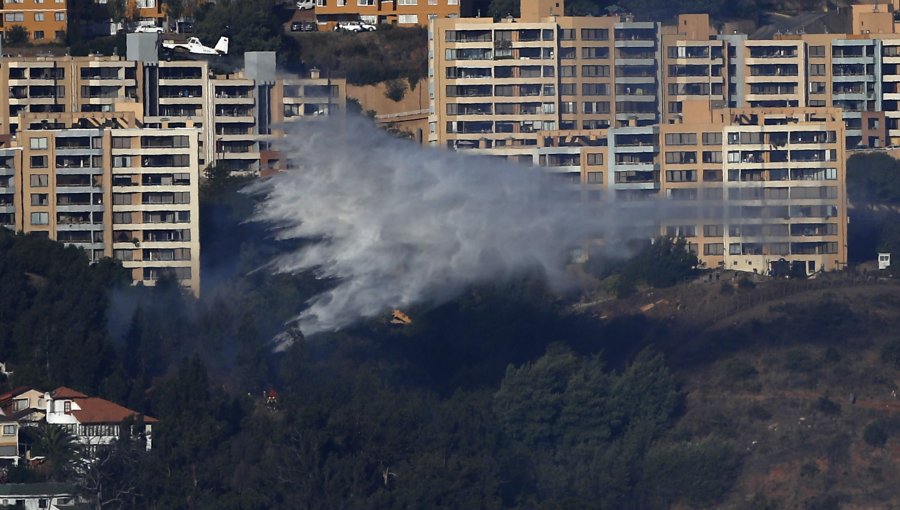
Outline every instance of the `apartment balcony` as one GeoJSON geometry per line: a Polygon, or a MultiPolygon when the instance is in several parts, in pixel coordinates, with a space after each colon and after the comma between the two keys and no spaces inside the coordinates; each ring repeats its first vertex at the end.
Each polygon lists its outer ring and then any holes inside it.
{"type": "Polygon", "coordinates": [[[67,216],[57,217],[56,230],[59,231],[103,231],[105,227],[104,222],[95,222],[93,223],[88,219],[81,220],[77,218],[72,218],[67,216]]]}
{"type": "Polygon", "coordinates": [[[60,204],[56,205],[56,210],[58,213],[69,212],[102,212],[105,210],[104,205],[100,204],[82,203],[62,205],[60,204]]]}
{"type": "Polygon", "coordinates": [[[81,175],[85,174],[92,175],[103,175],[103,169],[95,167],[56,167],[54,172],[58,175],[81,175]]]}
{"type": "Polygon", "coordinates": [[[657,62],[654,56],[649,56],[644,58],[616,58],[613,65],[620,66],[654,66],[657,62]]]}
{"type": "Polygon", "coordinates": [[[223,97],[217,96],[214,101],[216,105],[254,105],[256,104],[254,96],[246,95],[248,96],[237,96],[223,97]]]}
{"type": "Polygon", "coordinates": [[[655,74],[651,76],[626,76],[628,77],[617,76],[614,81],[615,84],[646,85],[648,84],[655,85],[657,78],[655,74]]]}
{"type": "Polygon", "coordinates": [[[616,161],[612,167],[616,171],[627,171],[650,172],[658,172],[660,168],[659,165],[650,161],[637,161],[633,162],[627,161],[616,161]]]}

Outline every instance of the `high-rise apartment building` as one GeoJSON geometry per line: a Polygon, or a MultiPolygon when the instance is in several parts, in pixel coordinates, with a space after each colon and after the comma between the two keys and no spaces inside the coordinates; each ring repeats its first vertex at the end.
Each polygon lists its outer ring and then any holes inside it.
{"type": "Polygon", "coordinates": [[[361,20],[373,24],[395,24],[399,26],[424,26],[433,18],[455,18],[472,15],[470,8],[471,2],[466,0],[316,0],[315,14],[318,22],[324,24],[328,29],[343,21],[361,20]]]}
{"type": "Polygon", "coordinates": [[[521,18],[496,21],[489,18],[436,19],[429,27],[429,66],[431,106],[430,143],[457,149],[467,149],[518,146],[536,146],[541,133],[550,131],[596,129],[633,125],[646,126],[659,123],[659,23],[637,22],[628,16],[584,17],[563,16],[563,3],[544,0],[523,0],[521,18]]]}
{"type": "Polygon", "coordinates": [[[22,27],[28,32],[28,42],[35,44],[58,43],[65,39],[67,27],[67,0],[5,0],[0,7],[2,14],[2,30],[5,34],[14,27],[22,27]]]}
{"type": "Polygon", "coordinates": [[[769,273],[773,263],[782,260],[800,264],[809,272],[843,269],[847,262],[847,203],[845,181],[844,125],[839,110],[831,108],[752,108],[711,110],[704,101],[686,102],[682,118],[677,123],[660,125],[661,192],[673,203],[663,228],[666,234],[684,236],[706,266],[769,273]]]}
{"type": "Polygon", "coordinates": [[[6,188],[13,196],[3,204],[3,219],[6,225],[27,232],[40,232],[52,239],[83,248],[92,260],[113,256],[130,270],[134,281],[152,286],[163,274],[171,274],[195,293],[200,292],[199,195],[200,168],[197,149],[201,131],[195,128],[147,128],[139,125],[132,114],[110,113],[22,115],[23,127],[0,153],[6,188]]]}
{"type": "Polygon", "coordinates": [[[213,73],[208,62],[201,60],[167,61],[158,59],[153,34],[129,34],[138,50],[127,58],[116,56],[69,57],[3,57],[0,61],[0,106],[0,128],[0,134],[17,134],[20,114],[44,114],[131,111],[146,128],[195,127],[202,130],[198,148],[201,169],[216,162],[235,172],[254,173],[259,171],[261,151],[268,148],[274,126],[283,121],[340,114],[345,108],[346,80],[339,78],[287,78],[275,75],[275,54],[268,52],[250,52],[246,56],[244,69],[228,74],[213,73]],[[151,43],[142,48],[136,42],[146,38],[151,43]]]}

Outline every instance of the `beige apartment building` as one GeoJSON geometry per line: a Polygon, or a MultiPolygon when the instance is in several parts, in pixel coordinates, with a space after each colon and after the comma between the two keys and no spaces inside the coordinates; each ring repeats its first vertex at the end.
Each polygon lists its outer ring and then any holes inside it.
{"type": "Polygon", "coordinates": [[[199,202],[198,190],[200,175],[197,148],[201,132],[195,128],[148,128],[139,124],[132,114],[86,114],[22,115],[23,128],[0,154],[9,175],[6,189],[13,192],[12,209],[9,226],[25,232],[40,232],[52,239],[83,248],[91,260],[112,256],[131,271],[133,281],[152,286],[163,274],[171,274],[197,295],[200,290],[199,202]]]}
{"type": "Polygon", "coordinates": [[[316,0],[315,13],[317,21],[329,29],[343,21],[351,21],[360,20],[374,24],[395,24],[399,26],[422,26],[428,24],[431,19],[447,17],[451,18],[470,15],[470,0],[316,0]]]}
{"type": "Polygon", "coordinates": [[[773,263],[783,259],[790,263],[801,263],[808,273],[844,269],[847,262],[847,201],[845,183],[844,125],[839,110],[831,108],[752,108],[712,110],[703,101],[687,103],[681,122],[662,125],[660,129],[661,191],[672,203],[672,221],[663,227],[667,234],[685,236],[706,266],[769,273],[773,263]]]}
{"type": "MultiPolygon", "coordinates": [[[[245,57],[245,69],[227,74],[214,74],[205,60],[166,61],[157,59],[155,41],[151,40],[143,52],[137,50],[131,59],[119,56],[62,57],[0,57],[0,106],[0,128],[0,135],[18,133],[20,114],[94,113],[132,111],[147,128],[173,128],[194,127],[202,130],[198,148],[199,165],[203,168],[215,163],[239,173],[256,174],[260,168],[261,151],[268,150],[274,126],[284,121],[340,114],[345,110],[346,80],[335,78],[292,78],[277,76],[275,70],[275,54],[270,52],[250,52],[245,57]]],[[[146,36],[153,40],[156,34],[129,34],[129,36],[146,36]]]]}
{"type": "Polygon", "coordinates": [[[65,39],[67,27],[68,7],[67,0],[4,0],[0,6],[0,13],[2,13],[2,30],[4,34],[15,26],[23,27],[28,33],[28,42],[35,44],[58,43],[65,39]]]}
{"type": "Polygon", "coordinates": [[[545,0],[523,0],[521,18],[495,21],[489,18],[436,19],[429,27],[429,54],[430,100],[429,143],[456,149],[535,146],[542,133],[563,130],[599,129],[632,125],[645,126],[659,123],[659,24],[654,22],[638,22],[627,16],[589,17],[563,17],[564,3],[545,0]]]}

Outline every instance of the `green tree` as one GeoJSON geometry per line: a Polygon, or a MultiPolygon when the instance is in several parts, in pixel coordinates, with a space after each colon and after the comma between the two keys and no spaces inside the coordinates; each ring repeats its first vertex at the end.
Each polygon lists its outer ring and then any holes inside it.
{"type": "Polygon", "coordinates": [[[67,429],[61,426],[52,424],[45,424],[35,430],[37,435],[33,444],[33,452],[35,456],[39,456],[45,458],[41,464],[40,469],[46,479],[52,481],[64,481],[73,475],[76,462],[80,457],[81,453],[80,448],[74,436],[69,433],[67,429]]]}
{"type": "Polygon", "coordinates": [[[12,25],[6,30],[4,39],[7,45],[12,46],[22,46],[28,43],[30,32],[22,25],[12,25]]]}

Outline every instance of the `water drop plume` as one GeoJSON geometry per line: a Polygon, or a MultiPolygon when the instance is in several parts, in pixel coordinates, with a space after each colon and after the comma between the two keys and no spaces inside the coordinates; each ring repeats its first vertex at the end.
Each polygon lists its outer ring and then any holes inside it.
{"type": "Polygon", "coordinates": [[[471,156],[424,147],[386,135],[364,119],[304,123],[290,129],[281,148],[294,167],[254,186],[250,191],[264,196],[254,219],[272,224],[279,238],[315,240],[299,250],[277,259],[272,267],[283,272],[315,271],[317,277],[334,279],[335,285],[313,298],[298,315],[298,326],[305,335],[338,329],[359,320],[413,305],[436,305],[456,297],[472,284],[505,279],[535,268],[542,270],[552,284],[565,285],[567,278],[565,268],[572,249],[589,237],[621,238],[635,233],[619,210],[586,208],[570,186],[554,184],[562,181],[529,166],[509,163],[495,158],[471,156]]]}

